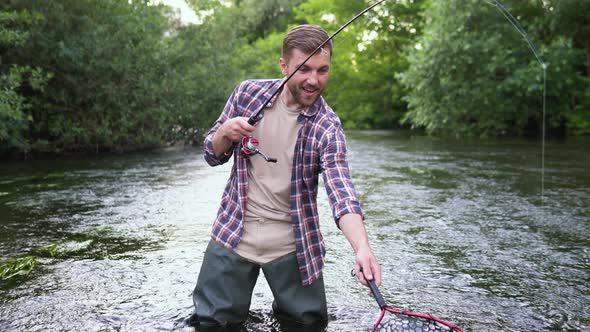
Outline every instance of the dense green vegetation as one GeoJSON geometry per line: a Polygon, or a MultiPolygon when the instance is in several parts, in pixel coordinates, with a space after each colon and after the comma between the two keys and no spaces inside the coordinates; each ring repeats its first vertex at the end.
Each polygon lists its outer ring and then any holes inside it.
{"type": "MultiPolygon", "coordinates": [[[[545,60],[537,59],[516,29],[506,21],[501,11],[485,2],[472,1],[434,1],[427,11],[428,23],[418,42],[422,49],[409,52],[409,69],[401,74],[402,80],[408,88],[407,100],[409,110],[404,117],[404,122],[415,127],[424,127],[430,132],[441,132],[483,136],[516,135],[539,132],[542,124],[543,69],[541,61],[547,64],[547,127],[556,132],[565,132],[568,128],[575,132],[588,132],[590,123],[588,119],[589,82],[584,59],[584,49],[576,47],[573,39],[555,32],[563,22],[571,19],[554,14],[565,6],[590,13],[590,1],[555,1],[556,7],[542,7],[538,1],[518,1],[511,9],[512,14],[526,24],[529,34],[540,45],[539,56],[545,60]]],[[[586,30],[590,28],[587,16],[585,23],[580,20],[577,24],[586,24],[586,30]]],[[[590,38],[590,31],[586,31],[586,38],[590,38]]],[[[590,55],[588,47],[586,57],[590,55]]]]}
{"type": "MultiPolygon", "coordinates": [[[[216,118],[234,84],[245,78],[279,77],[278,59],[283,35],[292,26],[302,23],[319,24],[331,33],[367,5],[367,1],[333,0],[187,0],[201,20],[195,24],[182,24],[171,8],[145,0],[57,0],[53,1],[10,0],[0,3],[0,154],[21,156],[33,152],[60,153],[131,150],[184,140],[200,142],[202,131],[216,118]]],[[[414,128],[432,133],[477,136],[526,135],[540,133],[542,121],[543,69],[522,36],[506,19],[491,0],[389,0],[343,31],[335,40],[331,83],[324,95],[348,128],[414,128]]],[[[504,4],[526,30],[547,67],[547,129],[552,134],[590,134],[590,10],[590,0],[504,0],[504,4]]]]}

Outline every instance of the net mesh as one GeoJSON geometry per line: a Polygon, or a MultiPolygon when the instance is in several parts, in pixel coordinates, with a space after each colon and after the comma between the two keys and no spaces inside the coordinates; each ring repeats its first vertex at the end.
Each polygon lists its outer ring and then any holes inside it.
{"type": "Polygon", "coordinates": [[[416,332],[421,332],[442,331],[440,332],[452,331],[452,329],[446,326],[441,325],[434,321],[423,318],[407,316],[398,315],[391,313],[385,313],[383,319],[374,327],[372,331],[386,332],[405,332],[409,331],[416,332]]]}

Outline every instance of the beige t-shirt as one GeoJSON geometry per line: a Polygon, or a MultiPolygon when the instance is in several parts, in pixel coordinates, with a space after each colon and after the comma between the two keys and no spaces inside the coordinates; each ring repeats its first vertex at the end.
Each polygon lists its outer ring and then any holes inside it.
{"type": "Polygon", "coordinates": [[[247,202],[245,216],[253,218],[261,218],[291,222],[290,208],[291,179],[294,150],[298,133],[301,126],[297,121],[300,111],[288,109],[279,96],[272,108],[266,111],[264,116],[252,134],[259,142],[258,148],[268,156],[278,159],[277,163],[267,162],[261,155],[253,155],[248,158],[248,181],[247,202]]]}
{"type": "Polygon", "coordinates": [[[294,149],[301,124],[297,122],[300,111],[288,108],[279,96],[272,108],[266,110],[264,116],[255,129],[253,135],[259,142],[258,148],[268,156],[277,158],[277,163],[269,163],[262,156],[253,155],[248,158],[248,182],[247,201],[242,239],[235,250],[238,255],[257,263],[264,264],[296,250],[290,213],[291,180],[294,149]]]}

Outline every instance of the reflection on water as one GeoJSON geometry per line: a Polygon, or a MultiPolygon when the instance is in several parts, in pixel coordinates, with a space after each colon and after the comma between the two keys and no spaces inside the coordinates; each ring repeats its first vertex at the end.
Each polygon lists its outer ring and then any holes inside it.
{"type": "MultiPolygon", "coordinates": [[[[590,255],[590,186],[588,140],[548,143],[543,197],[541,197],[540,144],[519,140],[459,141],[386,132],[349,132],[350,167],[367,216],[367,226],[374,249],[382,265],[384,280],[381,290],[389,306],[436,315],[469,331],[546,331],[590,329],[590,255]]],[[[8,331],[45,330],[123,331],[165,330],[192,331],[187,321],[192,311],[191,295],[230,165],[214,168],[206,166],[199,150],[175,149],[134,155],[48,161],[4,162],[0,166],[0,261],[31,256],[39,262],[31,272],[0,282],[0,329],[8,331]]],[[[364,288],[350,276],[353,258],[349,245],[333,223],[324,191],[320,191],[320,211],[327,249],[325,277],[331,319],[326,331],[368,331],[380,315],[377,305],[364,288]]],[[[262,277],[254,291],[251,316],[242,331],[288,331],[270,315],[271,292],[262,277]]]]}

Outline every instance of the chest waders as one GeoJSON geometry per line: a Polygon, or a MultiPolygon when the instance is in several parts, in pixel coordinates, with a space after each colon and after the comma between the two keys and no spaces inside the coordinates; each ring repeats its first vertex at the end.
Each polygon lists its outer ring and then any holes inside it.
{"type": "Polygon", "coordinates": [[[295,251],[265,264],[254,263],[239,256],[232,251],[211,240],[207,248],[196,287],[193,293],[193,300],[200,325],[201,331],[218,328],[222,326],[232,326],[241,324],[247,319],[253,290],[261,269],[273,293],[274,299],[272,307],[274,316],[286,324],[312,325],[325,326],[328,319],[324,285],[322,277],[309,286],[303,286],[298,271],[298,266],[295,251]]]}

